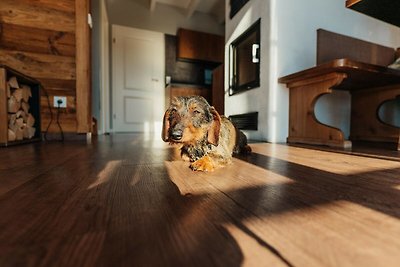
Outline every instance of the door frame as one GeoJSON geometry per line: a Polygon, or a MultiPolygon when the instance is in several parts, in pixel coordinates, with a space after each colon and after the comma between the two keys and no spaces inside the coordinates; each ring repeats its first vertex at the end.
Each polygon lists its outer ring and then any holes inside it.
{"type": "Polygon", "coordinates": [[[101,23],[100,28],[100,51],[101,55],[100,62],[100,71],[101,77],[100,82],[101,94],[100,121],[99,134],[103,134],[111,132],[110,121],[111,117],[111,113],[110,100],[111,102],[110,93],[110,55],[109,42],[110,44],[109,29],[110,31],[109,22],[105,0],[101,0],[100,7],[100,19],[101,23]]]}
{"type": "MultiPolygon", "coordinates": [[[[145,32],[153,34],[155,33],[160,34],[164,33],[154,31],[137,28],[118,25],[113,23],[111,26],[111,47],[112,45],[111,52],[111,88],[110,93],[111,99],[110,113],[109,111],[110,121],[110,132],[115,133],[117,132],[115,128],[114,121],[114,108],[116,105],[115,101],[116,101],[115,95],[116,93],[114,88],[116,88],[116,81],[115,77],[117,76],[115,65],[117,64],[115,54],[116,56],[116,48],[115,44],[116,36],[117,29],[124,30],[132,30],[137,32],[141,32],[145,33],[145,32]]],[[[164,83],[165,71],[165,50],[163,50],[163,56],[164,54],[163,63],[160,67],[161,72],[163,73],[160,82],[164,83]]],[[[161,125],[157,125],[159,126],[155,126],[155,132],[160,131],[161,133],[161,125]]],[[[164,111],[165,94],[159,97],[163,98],[161,102],[164,104],[162,108],[164,111]]],[[[165,49],[165,45],[164,43],[163,49],[165,49]]],[[[160,120],[162,124],[162,117],[160,120]]]]}

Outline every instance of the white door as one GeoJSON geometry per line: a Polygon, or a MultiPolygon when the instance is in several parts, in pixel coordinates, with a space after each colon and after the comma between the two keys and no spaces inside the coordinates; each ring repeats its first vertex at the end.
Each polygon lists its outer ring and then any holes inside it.
{"type": "Polygon", "coordinates": [[[165,90],[163,81],[165,64],[164,34],[160,33],[114,25],[112,26],[113,42],[113,73],[112,77],[113,81],[113,117],[113,132],[129,132],[160,133],[164,109],[165,90]]]}

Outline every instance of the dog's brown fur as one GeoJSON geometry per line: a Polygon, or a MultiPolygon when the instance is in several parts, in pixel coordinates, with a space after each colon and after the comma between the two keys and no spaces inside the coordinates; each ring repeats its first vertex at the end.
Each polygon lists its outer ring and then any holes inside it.
{"type": "Polygon", "coordinates": [[[181,145],[181,155],[183,159],[191,161],[190,168],[197,171],[212,171],[216,168],[229,164],[232,160],[232,154],[237,153],[247,153],[251,151],[250,147],[247,144],[247,138],[241,131],[237,130],[231,122],[225,117],[218,114],[214,107],[210,106],[206,100],[200,96],[193,96],[189,97],[175,97],[172,101],[170,106],[165,113],[163,123],[162,139],[166,142],[181,145]]]}

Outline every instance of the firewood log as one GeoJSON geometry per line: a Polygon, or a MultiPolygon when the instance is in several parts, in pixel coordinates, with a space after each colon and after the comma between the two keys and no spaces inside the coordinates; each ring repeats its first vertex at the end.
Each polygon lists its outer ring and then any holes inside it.
{"type": "Polygon", "coordinates": [[[21,106],[23,111],[27,114],[29,113],[29,110],[30,106],[27,102],[23,101],[22,100],[21,106]]]}
{"type": "Polygon", "coordinates": [[[29,127],[33,127],[33,126],[35,123],[35,119],[32,114],[29,113],[27,117],[26,123],[29,127]]]}
{"type": "Polygon", "coordinates": [[[20,110],[17,111],[15,115],[16,115],[17,118],[21,117],[21,113],[24,111],[20,109],[20,110]]]}
{"type": "Polygon", "coordinates": [[[18,127],[19,127],[16,123],[16,114],[12,114],[9,120],[8,128],[15,133],[18,127]]]}
{"type": "Polygon", "coordinates": [[[17,101],[15,97],[13,96],[11,96],[8,100],[8,112],[11,113],[15,113],[20,109],[21,103],[17,101]]]}
{"type": "Polygon", "coordinates": [[[20,110],[15,114],[16,116],[16,118],[22,118],[23,120],[23,122],[27,122],[28,116],[29,115],[22,110],[20,110]]]}
{"type": "Polygon", "coordinates": [[[8,121],[9,125],[14,125],[17,117],[16,114],[8,114],[8,121]]]}
{"type": "Polygon", "coordinates": [[[10,129],[8,129],[8,141],[14,141],[16,140],[16,136],[15,132],[10,129]]]}
{"type": "Polygon", "coordinates": [[[22,128],[24,124],[23,119],[24,118],[18,118],[17,117],[16,122],[15,124],[20,128],[22,128]]]}
{"type": "Polygon", "coordinates": [[[35,127],[31,127],[27,125],[26,130],[27,128],[28,134],[28,138],[31,139],[34,137],[36,130],[36,128],[35,127]]]}
{"type": "Polygon", "coordinates": [[[16,132],[19,127],[17,124],[12,124],[14,125],[9,125],[9,129],[13,131],[15,134],[16,132]]]}
{"type": "Polygon", "coordinates": [[[21,101],[23,97],[23,94],[24,90],[19,88],[20,89],[16,89],[13,93],[12,95],[13,95],[18,102],[22,102],[21,101]]]}
{"type": "Polygon", "coordinates": [[[22,88],[23,94],[22,92],[22,97],[25,102],[28,102],[30,97],[32,97],[31,90],[31,88],[27,85],[22,85],[21,90],[22,88]]]}
{"type": "Polygon", "coordinates": [[[17,128],[16,133],[15,131],[16,136],[16,140],[23,140],[23,131],[22,126],[21,128],[17,128]]]}
{"type": "Polygon", "coordinates": [[[11,96],[11,89],[9,84],[7,82],[6,86],[7,94],[7,98],[10,98],[11,96]]]}
{"type": "Polygon", "coordinates": [[[26,123],[28,118],[28,114],[24,112],[21,114],[22,119],[23,117],[23,122],[26,123]]]}
{"type": "Polygon", "coordinates": [[[15,89],[20,88],[16,77],[14,76],[10,78],[8,82],[8,83],[10,86],[10,87],[15,89]]]}
{"type": "Polygon", "coordinates": [[[23,137],[24,139],[28,139],[29,137],[29,132],[28,128],[26,124],[24,124],[23,128],[22,126],[23,133],[23,137]]]}

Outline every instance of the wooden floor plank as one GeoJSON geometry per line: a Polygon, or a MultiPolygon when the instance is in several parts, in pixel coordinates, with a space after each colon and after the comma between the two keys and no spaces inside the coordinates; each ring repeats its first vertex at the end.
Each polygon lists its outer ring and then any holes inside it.
{"type": "Polygon", "coordinates": [[[80,143],[41,143],[0,149],[0,251],[0,266],[397,266],[400,261],[400,161],[322,151],[276,144],[251,144],[254,153],[234,159],[233,164],[212,173],[192,172],[186,162],[179,160],[177,150],[159,140],[140,135],[122,134],[101,137],[91,145],[80,143]]]}

